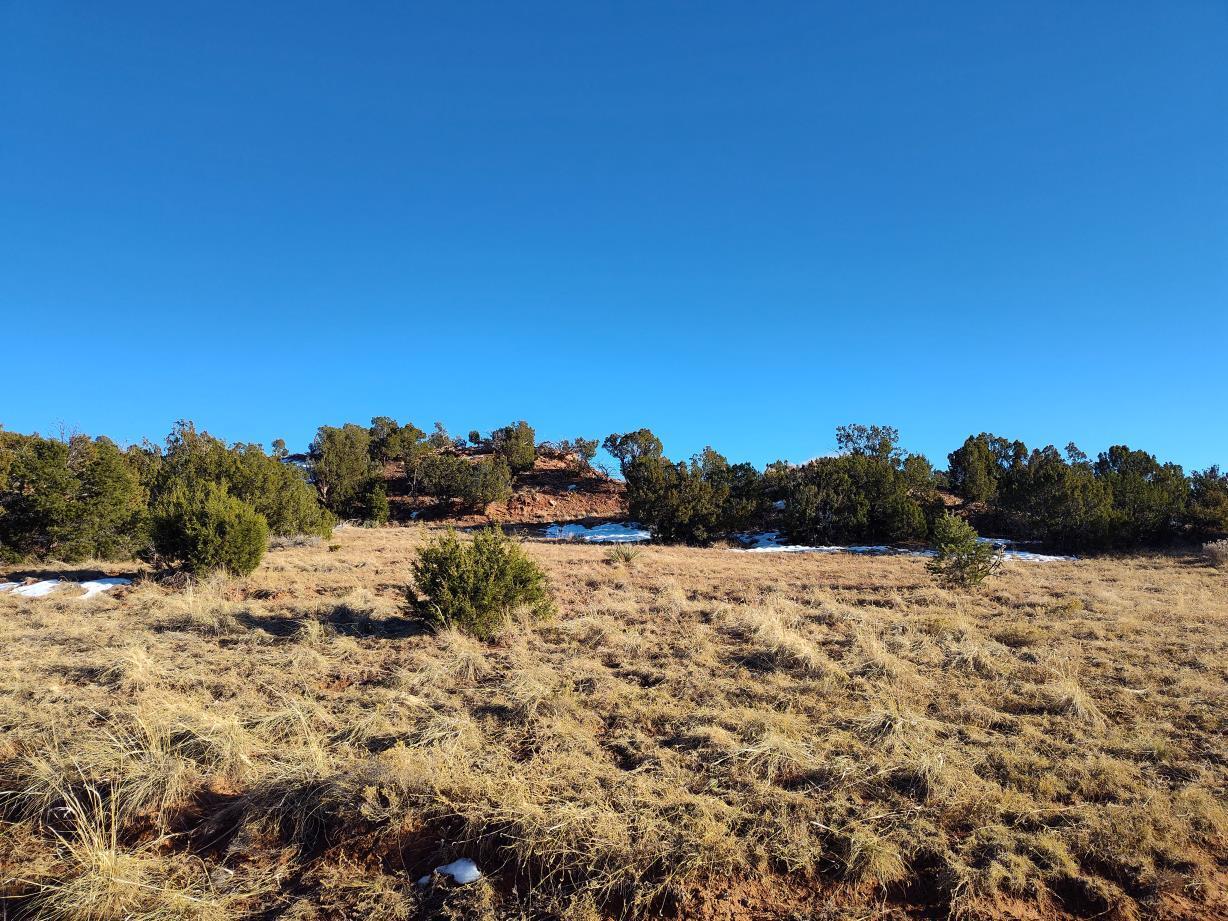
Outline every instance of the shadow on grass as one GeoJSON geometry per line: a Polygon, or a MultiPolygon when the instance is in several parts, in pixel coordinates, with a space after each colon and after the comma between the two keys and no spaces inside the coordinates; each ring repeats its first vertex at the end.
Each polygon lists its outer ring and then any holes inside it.
{"type": "Polygon", "coordinates": [[[430,633],[429,627],[419,619],[399,615],[391,616],[373,616],[370,612],[352,608],[345,604],[339,604],[322,618],[322,622],[340,635],[358,638],[364,637],[398,639],[430,633]]]}
{"type": "Polygon", "coordinates": [[[137,570],[114,572],[105,572],[99,569],[49,568],[16,570],[0,574],[0,582],[12,582],[41,581],[57,579],[68,582],[79,582],[90,581],[102,578],[123,578],[134,582],[142,576],[142,572],[137,570]]]}

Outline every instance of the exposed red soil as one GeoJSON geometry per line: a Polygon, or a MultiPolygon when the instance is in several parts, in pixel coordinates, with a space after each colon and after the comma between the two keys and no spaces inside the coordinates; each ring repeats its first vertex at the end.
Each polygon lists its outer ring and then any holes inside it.
{"type": "MultiPolygon", "coordinates": [[[[532,470],[516,475],[513,484],[513,494],[506,502],[492,503],[479,513],[467,511],[452,503],[440,503],[429,497],[410,496],[402,463],[396,462],[386,465],[385,470],[392,520],[402,522],[420,520],[465,527],[490,523],[521,525],[588,520],[608,520],[625,519],[627,512],[625,484],[593,469],[579,467],[574,461],[556,457],[538,457],[532,470]]],[[[482,455],[474,454],[466,455],[475,460],[482,455]]]]}

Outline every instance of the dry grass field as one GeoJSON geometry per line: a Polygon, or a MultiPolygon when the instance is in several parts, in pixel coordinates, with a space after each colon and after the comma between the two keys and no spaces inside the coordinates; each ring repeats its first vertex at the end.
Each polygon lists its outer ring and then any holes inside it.
{"type": "Polygon", "coordinates": [[[252,577],[172,589],[147,580],[99,599],[0,597],[0,916],[64,919],[475,919],[664,917],[707,918],[1208,918],[1228,915],[1228,576],[1189,558],[1155,556],[1038,565],[1015,562],[981,591],[966,593],[937,588],[920,559],[757,554],[650,547],[621,562],[598,546],[528,544],[553,581],[560,613],[547,623],[515,624],[494,644],[424,630],[405,613],[412,551],[430,532],[421,527],[338,531],[333,544],[272,550],[252,577]],[[461,887],[430,871],[457,857],[474,858],[484,877],[461,887]]]}

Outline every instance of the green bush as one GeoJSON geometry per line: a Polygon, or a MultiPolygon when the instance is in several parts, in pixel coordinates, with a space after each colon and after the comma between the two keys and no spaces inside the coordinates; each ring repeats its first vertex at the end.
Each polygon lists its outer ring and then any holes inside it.
{"type": "Polygon", "coordinates": [[[1218,466],[1213,466],[1204,471],[1195,471],[1190,477],[1189,521],[1195,532],[1204,535],[1228,534],[1228,472],[1221,473],[1218,466]]]}
{"type": "Polygon", "coordinates": [[[138,464],[149,487],[153,503],[179,485],[192,493],[207,483],[223,486],[231,496],[250,505],[265,518],[271,533],[281,536],[308,534],[328,537],[336,519],[319,501],[303,470],[265,453],[261,445],[237,443],[231,446],[205,432],[198,432],[192,422],[179,422],[168,437],[164,455],[152,446],[129,450],[130,461],[138,464]]]}
{"type": "Polygon", "coordinates": [[[366,493],[363,520],[375,524],[385,524],[390,518],[390,508],[385,485],[378,483],[366,493]]]}
{"type": "Polygon", "coordinates": [[[935,520],[932,540],[936,555],[926,567],[944,583],[964,587],[978,585],[997,572],[1002,564],[1003,555],[1000,549],[993,544],[980,542],[976,530],[964,519],[950,513],[944,513],[935,520]]]}
{"type": "Polygon", "coordinates": [[[512,493],[512,473],[506,462],[500,457],[483,457],[475,461],[451,454],[434,454],[424,459],[421,465],[422,484],[426,494],[441,500],[458,499],[467,509],[478,511],[492,502],[505,501],[512,493]]]}
{"type": "Polygon", "coordinates": [[[266,519],[251,506],[230,495],[225,486],[205,481],[194,488],[180,482],[159,499],[154,508],[152,518],[153,549],[163,559],[180,564],[198,576],[218,569],[241,575],[248,574],[258,566],[268,545],[269,531],[266,519]]]}
{"type": "Polygon", "coordinates": [[[541,570],[519,545],[511,541],[497,528],[488,528],[476,533],[471,542],[462,542],[452,530],[420,549],[412,566],[416,588],[410,592],[410,600],[425,619],[438,627],[454,626],[482,639],[491,638],[517,609],[523,609],[535,617],[547,616],[553,609],[547,579],[541,570]]]}
{"type": "Polygon", "coordinates": [[[572,440],[562,440],[555,447],[560,454],[574,459],[574,466],[581,471],[589,469],[598,449],[598,443],[596,439],[586,439],[582,437],[578,437],[572,440]]]}
{"type": "Polygon", "coordinates": [[[372,455],[372,440],[370,430],[356,424],[348,423],[340,427],[321,426],[311,445],[309,454],[312,476],[321,501],[329,510],[342,519],[366,519],[371,501],[370,493],[382,485],[382,473],[378,462],[372,455]]]}
{"type": "Polygon", "coordinates": [[[520,421],[514,424],[492,431],[492,444],[496,455],[506,461],[513,474],[523,472],[532,469],[536,458],[535,431],[526,421],[520,421]]]}
{"type": "Polygon", "coordinates": [[[837,457],[823,457],[783,473],[784,525],[790,538],[800,543],[833,544],[872,542],[892,543],[922,538],[927,532],[926,496],[916,494],[915,472],[910,470],[908,474],[889,459],[865,454],[849,454],[837,457]]]}
{"type": "Polygon", "coordinates": [[[603,445],[606,451],[619,461],[620,468],[625,475],[631,462],[641,457],[662,458],[663,448],[662,442],[647,427],[642,429],[622,434],[612,433],[605,438],[603,445]]]}
{"type": "Polygon", "coordinates": [[[108,439],[75,436],[67,441],[0,432],[0,547],[5,556],[14,558],[57,559],[73,562],[86,558],[127,559],[144,549],[147,542],[146,495],[137,466],[108,439]]]}
{"type": "Polygon", "coordinates": [[[400,425],[392,417],[381,416],[372,418],[368,431],[369,439],[369,452],[372,460],[380,465],[393,461],[404,461],[407,469],[425,450],[429,450],[424,432],[412,424],[400,425]]]}
{"type": "Polygon", "coordinates": [[[459,481],[457,496],[468,509],[480,510],[492,502],[506,501],[512,495],[512,472],[505,460],[498,457],[484,457],[473,463],[465,463],[465,470],[459,481]]]}
{"type": "Polygon", "coordinates": [[[767,508],[763,476],[750,464],[730,465],[725,457],[709,447],[688,462],[674,463],[650,450],[629,452],[624,468],[631,517],[651,528],[654,538],[662,541],[704,545],[725,534],[750,527],[761,519],[767,508]]]}

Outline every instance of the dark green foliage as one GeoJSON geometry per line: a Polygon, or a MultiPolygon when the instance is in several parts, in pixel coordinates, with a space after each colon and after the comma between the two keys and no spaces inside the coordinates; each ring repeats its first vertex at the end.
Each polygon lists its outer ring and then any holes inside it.
{"type": "Polygon", "coordinates": [[[750,526],[763,514],[765,506],[762,478],[752,465],[746,464],[730,466],[724,457],[709,447],[688,462],[674,463],[658,454],[643,452],[630,457],[624,466],[631,517],[651,528],[655,538],[663,541],[702,545],[730,532],[750,526]]]}
{"type": "Polygon", "coordinates": [[[478,446],[482,444],[483,440],[482,436],[479,430],[473,429],[468,434],[468,441],[471,446],[478,446]]]}
{"type": "Polygon", "coordinates": [[[1174,464],[1160,464],[1153,455],[1118,444],[1098,456],[1095,466],[1095,475],[1108,489],[1112,497],[1114,542],[1120,546],[1153,545],[1171,541],[1184,519],[1189,497],[1189,486],[1181,466],[1174,464]]]}
{"type": "Polygon", "coordinates": [[[188,570],[198,575],[218,570],[241,575],[248,574],[257,567],[267,547],[269,532],[266,520],[249,505],[230,495],[224,485],[208,482],[192,485],[180,480],[157,500],[152,511],[152,533],[154,550],[162,559],[182,564],[188,570]]]}
{"type": "Polygon", "coordinates": [[[4,515],[0,519],[0,544],[10,556],[44,558],[54,555],[76,558],[73,507],[78,484],[69,466],[69,448],[66,443],[38,437],[5,434],[4,438],[9,452],[6,489],[2,500],[4,515]]]}
{"type": "Polygon", "coordinates": [[[78,546],[82,555],[104,559],[128,559],[140,553],[148,544],[147,494],[141,485],[138,472],[114,443],[103,436],[92,442],[84,441],[79,445],[80,455],[77,459],[79,487],[76,498],[75,514],[78,522],[78,546]]]}
{"type": "Polygon", "coordinates": [[[636,431],[622,434],[609,434],[603,442],[604,449],[619,461],[621,469],[625,477],[629,465],[635,460],[642,457],[653,458],[662,458],[663,448],[662,442],[647,427],[636,431]]]}
{"type": "Polygon", "coordinates": [[[1190,475],[1190,494],[1188,510],[1188,519],[1195,532],[1205,537],[1228,534],[1228,473],[1221,474],[1218,466],[1213,466],[1204,471],[1196,471],[1190,475]]]}
{"type": "Polygon", "coordinates": [[[112,559],[128,558],[142,549],[147,541],[146,494],[141,484],[139,472],[109,439],[74,436],[69,442],[0,432],[0,551],[10,557],[55,558],[70,562],[92,557],[112,559]]]}
{"type": "Polygon", "coordinates": [[[1055,548],[1084,551],[1159,545],[1172,541],[1194,522],[1194,484],[1211,481],[1187,480],[1178,464],[1160,464],[1152,455],[1123,446],[1113,446],[1093,463],[1073,444],[1068,444],[1064,455],[1051,445],[1029,453],[1023,443],[983,434],[967,439],[961,448],[949,456],[951,488],[967,499],[988,504],[990,517],[1004,533],[1014,537],[1039,540],[1055,548]]]}
{"type": "Polygon", "coordinates": [[[441,499],[448,499],[461,494],[462,482],[466,475],[468,463],[465,458],[453,454],[433,453],[424,457],[417,466],[418,476],[421,488],[426,495],[441,499]]]}
{"type": "Polygon", "coordinates": [[[802,543],[835,544],[858,542],[890,543],[920,539],[927,533],[927,513],[937,505],[932,467],[922,455],[906,455],[898,446],[898,432],[892,427],[841,426],[837,431],[837,442],[846,453],[835,457],[822,457],[796,468],[776,468],[772,475],[774,489],[784,499],[784,527],[792,540],[802,543]]]}
{"type": "Polygon", "coordinates": [[[506,461],[500,457],[483,457],[473,463],[467,463],[465,474],[460,481],[457,496],[468,509],[481,510],[490,503],[504,501],[512,495],[512,472],[506,461]]]}
{"type": "Polygon", "coordinates": [[[865,456],[897,464],[902,460],[903,452],[899,446],[899,430],[890,426],[868,426],[857,424],[837,426],[836,435],[837,447],[841,453],[865,456]]]}
{"type": "Polygon", "coordinates": [[[979,542],[976,530],[965,520],[949,513],[944,513],[934,521],[932,541],[936,556],[928,565],[928,570],[947,584],[967,587],[980,584],[1000,569],[1003,555],[1000,549],[992,544],[979,542]]]}
{"type": "Polygon", "coordinates": [[[523,420],[493,431],[491,440],[495,454],[506,462],[513,474],[530,470],[534,465],[536,457],[535,430],[523,420]]]}
{"type": "Polygon", "coordinates": [[[997,497],[998,469],[992,453],[986,441],[986,435],[974,437],[969,435],[960,449],[948,455],[949,466],[948,470],[949,486],[957,494],[972,502],[987,502],[997,497]]]}
{"type": "Polygon", "coordinates": [[[365,493],[364,499],[363,520],[375,524],[383,524],[388,521],[390,514],[390,508],[385,485],[380,481],[365,493]]]}
{"type": "Polygon", "coordinates": [[[272,533],[281,536],[304,534],[329,535],[335,520],[326,509],[322,509],[301,468],[265,454],[260,444],[237,444],[230,446],[205,432],[198,432],[192,422],[179,422],[167,439],[165,454],[159,457],[147,451],[129,452],[130,458],[137,459],[150,483],[151,498],[154,502],[180,484],[193,494],[206,484],[223,485],[229,495],[249,505],[264,517],[272,533]]]}
{"type": "Polygon", "coordinates": [[[1068,463],[1053,446],[1034,451],[1000,478],[998,508],[1002,514],[1006,532],[1012,536],[1040,540],[1050,546],[1070,550],[1085,550],[1109,546],[1113,540],[1112,493],[1087,462],[1068,463]]]}
{"type": "Polygon", "coordinates": [[[512,473],[506,462],[500,457],[482,457],[474,462],[454,454],[433,454],[423,460],[421,466],[422,485],[426,494],[441,500],[456,499],[467,509],[478,511],[490,503],[505,500],[512,494],[512,473]]]}
{"type": "Polygon", "coordinates": [[[400,428],[396,420],[386,416],[378,416],[371,419],[371,424],[368,430],[370,457],[377,463],[385,463],[393,459],[390,442],[400,428]]]}
{"type": "Polygon", "coordinates": [[[411,601],[424,618],[438,627],[454,626],[482,639],[491,638],[517,609],[524,609],[536,617],[546,616],[553,610],[547,579],[541,570],[519,545],[511,541],[499,529],[489,528],[476,533],[471,542],[464,543],[451,531],[423,547],[413,565],[415,589],[410,592],[411,601]]]}
{"type": "Polygon", "coordinates": [[[991,502],[997,498],[1000,481],[1026,461],[1028,454],[1025,444],[1018,441],[1011,441],[986,433],[967,438],[962,447],[949,455],[948,486],[955,493],[973,502],[991,502]]]}
{"type": "Polygon", "coordinates": [[[381,416],[372,418],[369,430],[369,451],[372,461],[379,465],[395,461],[401,461],[408,464],[424,451],[428,449],[425,433],[412,424],[400,425],[391,417],[381,416]]]}
{"type": "Polygon", "coordinates": [[[348,423],[340,427],[321,426],[312,444],[309,455],[313,480],[322,503],[337,516],[343,519],[369,520],[368,513],[379,504],[370,496],[373,491],[383,489],[382,471],[379,464],[372,455],[372,438],[369,430],[353,423],[348,423]]]}

